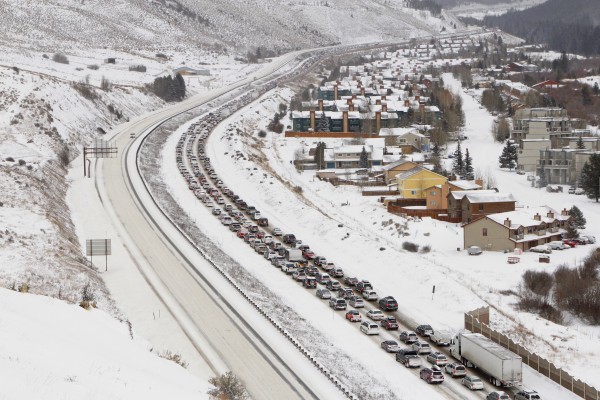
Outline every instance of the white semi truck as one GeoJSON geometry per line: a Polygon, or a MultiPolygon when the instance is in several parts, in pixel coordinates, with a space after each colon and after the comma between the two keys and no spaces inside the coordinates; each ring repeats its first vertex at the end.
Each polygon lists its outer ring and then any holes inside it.
{"type": "Polygon", "coordinates": [[[467,366],[471,366],[475,367],[488,375],[491,383],[497,386],[510,387],[522,385],[522,361],[521,357],[487,338],[481,334],[468,332],[459,332],[454,337],[450,345],[450,352],[451,356],[457,359],[467,366]]]}

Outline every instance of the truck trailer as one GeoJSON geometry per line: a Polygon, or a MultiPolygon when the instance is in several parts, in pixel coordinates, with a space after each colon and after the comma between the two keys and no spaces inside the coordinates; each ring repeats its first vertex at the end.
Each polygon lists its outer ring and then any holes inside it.
{"type": "Polygon", "coordinates": [[[294,262],[298,262],[302,263],[306,261],[304,258],[300,249],[289,248],[285,248],[285,257],[287,261],[294,262]]]}
{"type": "Polygon", "coordinates": [[[452,340],[450,347],[450,352],[451,356],[457,359],[467,366],[476,368],[487,374],[491,383],[497,386],[508,387],[518,386],[522,384],[522,358],[514,353],[478,333],[464,332],[459,332],[452,340]]]}

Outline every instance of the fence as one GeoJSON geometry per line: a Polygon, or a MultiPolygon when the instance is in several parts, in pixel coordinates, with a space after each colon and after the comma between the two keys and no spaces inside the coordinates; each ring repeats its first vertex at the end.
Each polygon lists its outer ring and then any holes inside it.
{"type": "Polygon", "coordinates": [[[522,346],[503,334],[490,328],[487,324],[479,321],[478,316],[482,316],[484,320],[486,314],[489,319],[489,307],[484,307],[464,314],[464,325],[466,329],[472,332],[479,333],[504,347],[522,357],[523,362],[543,375],[549,378],[575,394],[586,400],[600,400],[600,391],[582,381],[575,378],[565,371],[557,367],[550,362],[536,354],[530,352],[522,346]]]}
{"type": "Polygon", "coordinates": [[[369,190],[367,191],[363,190],[362,192],[362,196],[395,196],[399,194],[400,193],[396,190],[369,190]]]}

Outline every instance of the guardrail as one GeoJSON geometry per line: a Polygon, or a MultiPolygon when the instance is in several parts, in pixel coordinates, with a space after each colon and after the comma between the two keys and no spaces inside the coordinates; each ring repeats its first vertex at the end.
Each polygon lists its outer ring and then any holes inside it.
{"type": "Polygon", "coordinates": [[[464,328],[472,332],[479,333],[502,346],[522,357],[523,362],[541,374],[549,378],[563,387],[586,400],[600,400],[600,391],[588,384],[574,377],[562,369],[557,367],[552,363],[536,354],[531,352],[505,335],[490,328],[488,324],[480,321],[478,315],[488,315],[489,322],[489,307],[483,307],[464,314],[464,328]]]}

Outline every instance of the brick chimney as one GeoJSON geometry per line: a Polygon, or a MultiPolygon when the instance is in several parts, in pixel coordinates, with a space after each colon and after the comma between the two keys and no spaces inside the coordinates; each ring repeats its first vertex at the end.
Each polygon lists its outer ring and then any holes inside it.
{"type": "Polygon", "coordinates": [[[316,114],[315,110],[310,110],[310,127],[312,130],[313,131],[315,130],[316,122],[316,114]]]}
{"type": "Polygon", "coordinates": [[[352,99],[356,99],[357,98],[356,94],[352,94],[352,99]]]}
{"type": "Polygon", "coordinates": [[[407,81],[409,80],[409,78],[408,74],[405,74],[404,80],[407,81]]]}
{"type": "Polygon", "coordinates": [[[377,105],[381,105],[381,100],[379,99],[377,99],[375,104],[377,105]]]}
{"type": "Polygon", "coordinates": [[[547,218],[554,219],[554,212],[550,211],[548,211],[547,216],[547,218]]]}
{"type": "Polygon", "coordinates": [[[504,222],[504,225],[510,228],[511,224],[511,220],[508,218],[506,218],[504,222]]]}
{"type": "Polygon", "coordinates": [[[361,92],[361,96],[365,96],[365,89],[362,85],[360,88],[361,92]]]}
{"type": "Polygon", "coordinates": [[[404,102],[404,106],[406,107],[410,107],[410,101],[407,99],[405,99],[404,102]]]}
{"type": "Polygon", "coordinates": [[[323,112],[324,110],[323,103],[323,99],[319,99],[318,101],[318,105],[319,111],[323,112]]]}
{"type": "Polygon", "coordinates": [[[569,211],[565,208],[561,211],[561,215],[564,216],[569,216],[569,211]]]}
{"type": "Polygon", "coordinates": [[[421,103],[419,105],[419,110],[422,115],[424,114],[425,110],[425,105],[421,103]]]}
{"type": "Polygon", "coordinates": [[[381,127],[381,112],[378,111],[375,113],[376,117],[376,133],[379,134],[381,127]]]}
{"type": "Polygon", "coordinates": [[[540,221],[541,221],[541,215],[538,213],[536,213],[533,218],[535,219],[533,220],[540,221]]]}
{"type": "Polygon", "coordinates": [[[338,84],[337,84],[335,85],[334,86],[334,100],[338,100],[338,84]]]}
{"type": "Polygon", "coordinates": [[[345,132],[349,132],[348,114],[348,111],[343,111],[343,120],[342,131],[345,132]]]}
{"type": "Polygon", "coordinates": [[[382,95],[381,98],[383,100],[387,100],[387,99],[386,95],[382,95]]]}
{"type": "Polygon", "coordinates": [[[415,101],[420,101],[420,96],[419,95],[415,95],[414,97],[415,101]]]}
{"type": "Polygon", "coordinates": [[[350,98],[345,101],[347,101],[347,105],[351,105],[353,103],[351,98],[350,98]]]}
{"type": "Polygon", "coordinates": [[[387,112],[387,104],[382,104],[382,112],[387,112]]]}
{"type": "Polygon", "coordinates": [[[354,104],[350,104],[349,107],[349,111],[355,111],[355,109],[354,104]]]}

